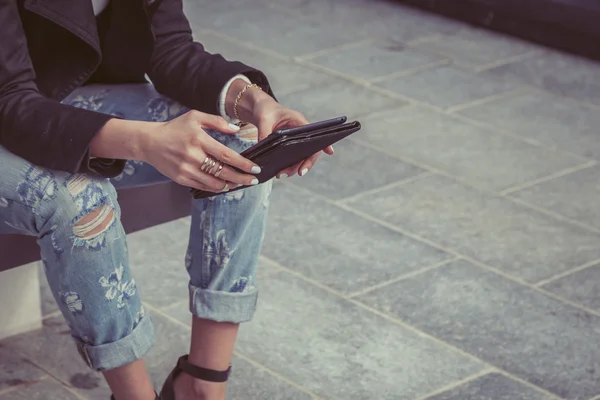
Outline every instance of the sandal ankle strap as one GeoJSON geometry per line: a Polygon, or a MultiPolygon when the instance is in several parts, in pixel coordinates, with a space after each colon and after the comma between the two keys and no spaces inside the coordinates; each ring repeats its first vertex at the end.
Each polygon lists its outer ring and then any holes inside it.
{"type": "MultiPolygon", "coordinates": [[[[155,400],[160,400],[159,396],[155,391],[155,400]]],[[[111,400],[115,400],[114,394],[113,396],[111,393],[111,400]]]]}
{"type": "Polygon", "coordinates": [[[231,372],[231,365],[227,370],[223,371],[219,371],[205,368],[194,365],[188,362],[188,355],[184,355],[179,358],[177,365],[182,371],[195,378],[205,381],[218,383],[227,381],[231,372]]]}

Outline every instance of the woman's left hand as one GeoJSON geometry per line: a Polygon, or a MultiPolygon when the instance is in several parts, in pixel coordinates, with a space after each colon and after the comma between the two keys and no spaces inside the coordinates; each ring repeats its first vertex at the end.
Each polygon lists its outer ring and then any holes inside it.
{"type": "MultiPolygon", "coordinates": [[[[275,130],[300,126],[310,123],[303,114],[283,106],[270,98],[263,101],[257,104],[254,111],[255,118],[254,119],[258,129],[258,137],[259,141],[263,140],[275,130]]],[[[321,151],[308,158],[278,173],[277,178],[291,177],[297,173],[301,176],[306,175],[314,165],[321,153],[321,151]]],[[[330,155],[334,153],[333,148],[330,146],[322,151],[330,155]]]]}
{"type": "MultiPolygon", "coordinates": [[[[282,106],[269,95],[261,90],[256,88],[248,88],[240,100],[237,108],[242,120],[252,123],[258,128],[258,141],[263,140],[274,131],[278,129],[295,127],[305,125],[309,123],[305,116],[298,112],[282,106]]],[[[321,151],[308,158],[278,173],[277,178],[281,178],[295,175],[297,172],[300,176],[304,176],[314,165],[321,153],[321,151]]],[[[228,115],[234,115],[233,107],[237,96],[240,92],[248,84],[239,78],[232,83],[228,92],[226,102],[226,110],[228,115]]],[[[332,155],[334,151],[332,147],[330,146],[323,150],[327,154],[332,155]]]]}

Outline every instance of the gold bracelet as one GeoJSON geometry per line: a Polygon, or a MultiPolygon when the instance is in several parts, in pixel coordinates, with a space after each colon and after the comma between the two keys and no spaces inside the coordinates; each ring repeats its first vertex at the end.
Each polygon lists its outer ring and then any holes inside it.
{"type": "Polygon", "coordinates": [[[235,100],[233,108],[235,118],[240,121],[237,125],[244,125],[248,123],[242,121],[239,115],[237,108],[239,102],[246,91],[251,88],[256,88],[262,90],[262,89],[259,85],[255,84],[248,84],[240,91],[235,100]]]}

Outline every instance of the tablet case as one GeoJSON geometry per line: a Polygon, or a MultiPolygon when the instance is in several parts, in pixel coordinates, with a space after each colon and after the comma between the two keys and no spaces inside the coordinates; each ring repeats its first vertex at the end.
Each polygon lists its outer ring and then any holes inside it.
{"type": "MultiPolygon", "coordinates": [[[[304,133],[290,134],[272,134],[262,141],[244,151],[240,154],[261,167],[261,173],[256,176],[260,183],[266,182],[274,177],[282,170],[290,167],[361,129],[360,123],[357,121],[345,124],[304,133]]],[[[214,192],[192,189],[193,196],[197,199],[211,197],[242,189],[249,186],[240,186],[225,192],[214,192]]],[[[236,167],[230,167],[239,171],[236,167]]]]}

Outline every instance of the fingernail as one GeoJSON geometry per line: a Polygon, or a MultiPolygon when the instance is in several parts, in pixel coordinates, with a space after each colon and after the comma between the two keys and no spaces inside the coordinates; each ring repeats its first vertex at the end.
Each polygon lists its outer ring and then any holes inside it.
{"type": "Polygon", "coordinates": [[[283,173],[279,175],[278,179],[283,179],[288,177],[288,175],[284,173],[283,173]]]}
{"type": "Polygon", "coordinates": [[[240,129],[240,127],[234,124],[230,123],[229,125],[230,129],[234,130],[235,131],[239,131],[240,129]]]}
{"type": "Polygon", "coordinates": [[[303,169],[300,173],[301,176],[303,176],[308,172],[308,168],[304,168],[306,169],[303,169]]]}
{"type": "Polygon", "coordinates": [[[331,154],[329,155],[333,155],[335,152],[334,148],[332,146],[331,149],[331,154]]]}
{"type": "Polygon", "coordinates": [[[257,174],[261,173],[261,168],[258,166],[253,166],[251,170],[252,173],[257,174]]]}
{"type": "Polygon", "coordinates": [[[244,185],[241,183],[239,184],[235,187],[239,187],[244,185]]]}
{"type": "Polygon", "coordinates": [[[251,183],[249,184],[253,185],[257,185],[259,182],[259,180],[255,178],[251,181],[251,183]]]}

